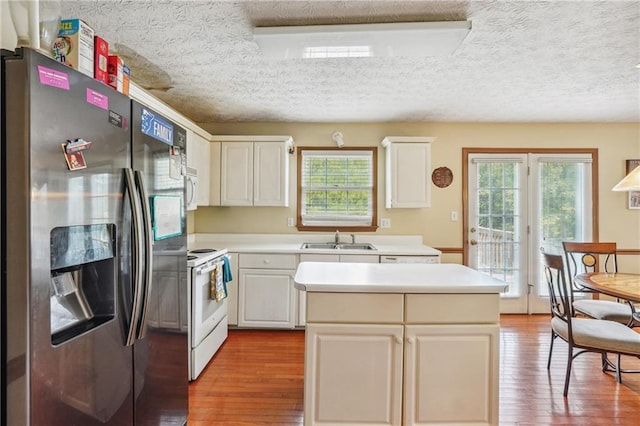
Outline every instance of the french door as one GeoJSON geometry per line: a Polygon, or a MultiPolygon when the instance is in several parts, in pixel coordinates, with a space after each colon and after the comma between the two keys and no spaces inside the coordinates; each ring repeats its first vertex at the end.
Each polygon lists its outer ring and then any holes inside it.
{"type": "Polygon", "coordinates": [[[562,241],[588,241],[592,239],[592,153],[564,154],[555,151],[547,153],[469,153],[467,157],[467,235],[465,247],[468,266],[508,283],[508,290],[501,295],[501,313],[543,313],[549,311],[548,294],[540,260],[540,249],[549,253],[562,254],[562,241]]]}

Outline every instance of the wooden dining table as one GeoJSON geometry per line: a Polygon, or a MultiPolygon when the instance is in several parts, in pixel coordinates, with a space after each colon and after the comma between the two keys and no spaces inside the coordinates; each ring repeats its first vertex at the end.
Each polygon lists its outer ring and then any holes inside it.
{"type": "Polygon", "coordinates": [[[632,302],[631,305],[633,310],[632,315],[636,322],[640,322],[640,312],[633,309],[633,303],[640,303],[640,274],[620,273],[609,273],[594,272],[579,274],[574,278],[577,284],[603,294],[632,302]]]}
{"type": "Polygon", "coordinates": [[[620,273],[609,273],[593,272],[580,274],[575,277],[575,281],[579,285],[610,296],[638,303],[640,303],[640,274],[620,273]]]}

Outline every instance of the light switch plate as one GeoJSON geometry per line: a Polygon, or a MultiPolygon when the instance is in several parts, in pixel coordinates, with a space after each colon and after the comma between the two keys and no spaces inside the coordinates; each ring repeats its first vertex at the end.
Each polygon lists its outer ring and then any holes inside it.
{"type": "Polygon", "coordinates": [[[381,218],[380,223],[381,228],[390,228],[391,226],[391,220],[388,218],[381,218]]]}

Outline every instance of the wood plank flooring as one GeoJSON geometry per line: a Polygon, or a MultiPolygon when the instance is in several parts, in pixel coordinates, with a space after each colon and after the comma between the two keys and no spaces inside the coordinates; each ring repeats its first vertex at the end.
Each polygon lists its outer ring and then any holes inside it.
{"type": "MultiPolygon", "coordinates": [[[[501,319],[500,400],[500,425],[640,425],[640,374],[623,374],[623,384],[618,384],[613,376],[600,371],[600,359],[598,354],[585,354],[578,357],[574,363],[568,398],[562,396],[566,362],[566,343],[556,340],[550,373],[546,368],[550,337],[548,315],[503,315],[501,319]]],[[[303,425],[303,391],[304,331],[292,331],[230,330],[229,337],[200,377],[189,385],[189,426],[303,425]]],[[[640,362],[637,358],[623,357],[623,367],[640,369],[640,362]]]]}

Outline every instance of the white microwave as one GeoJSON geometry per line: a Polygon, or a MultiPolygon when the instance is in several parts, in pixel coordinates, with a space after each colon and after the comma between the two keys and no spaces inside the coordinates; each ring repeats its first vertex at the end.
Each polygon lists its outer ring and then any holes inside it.
{"type": "Polygon", "coordinates": [[[187,166],[186,171],[186,194],[185,198],[186,210],[188,211],[197,209],[197,197],[198,199],[197,182],[198,178],[197,175],[197,169],[187,166]]]}

